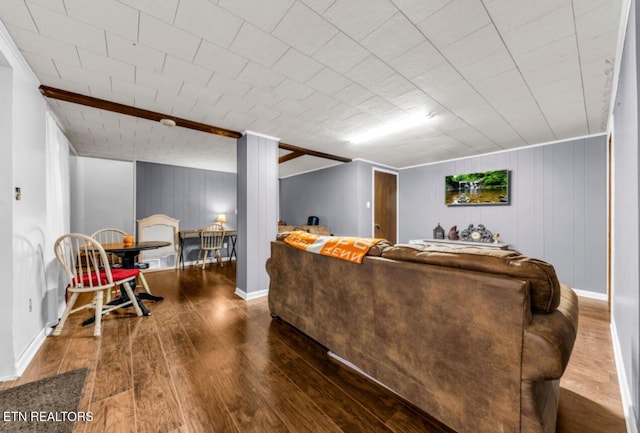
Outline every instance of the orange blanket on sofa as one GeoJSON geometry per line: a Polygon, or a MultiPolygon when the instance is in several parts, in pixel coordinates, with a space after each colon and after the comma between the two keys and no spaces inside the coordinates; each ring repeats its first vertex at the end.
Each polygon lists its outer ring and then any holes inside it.
{"type": "Polygon", "coordinates": [[[361,264],[364,257],[372,246],[381,241],[382,239],[354,237],[339,237],[319,235],[312,234],[301,231],[295,231],[284,239],[286,243],[294,247],[310,252],[361,264]]]}

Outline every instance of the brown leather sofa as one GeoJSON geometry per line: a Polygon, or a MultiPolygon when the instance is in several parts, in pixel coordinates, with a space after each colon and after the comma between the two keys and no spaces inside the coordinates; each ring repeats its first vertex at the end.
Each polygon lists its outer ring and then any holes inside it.
{"type": "Polygon", "coordinates": [[[275,240],[271,246],[271,256],[266,265],[270,276],[269,305],[272,315],[283,319],[457,432],[555,432],[559,394],[559,380],[569,360],[576,334],[578,318],[577,296],[568,286],[559,283],[552,265],[510,251],[484,249],[380,245],[373,248],[361,265],[300,250],[275,240]]]}

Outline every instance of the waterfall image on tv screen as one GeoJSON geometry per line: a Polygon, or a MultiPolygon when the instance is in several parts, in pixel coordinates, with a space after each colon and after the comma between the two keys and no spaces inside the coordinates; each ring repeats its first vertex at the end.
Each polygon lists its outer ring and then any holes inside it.
{"type": "Polygon", "coordinates": [[[494,170],[476,173],[469,173],[445,176],[445,204],[450,206],[463,205],[500,205],[509,204],[510,199],[509,184],[509,170],[494,170]]]}

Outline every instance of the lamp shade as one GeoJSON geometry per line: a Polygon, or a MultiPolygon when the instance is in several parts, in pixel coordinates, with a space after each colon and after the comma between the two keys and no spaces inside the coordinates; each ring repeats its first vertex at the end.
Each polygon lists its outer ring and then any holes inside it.
{"type": "Polygon", "coordinates": [[[227,222],[227,219],[225,214],[219,214],[216,220],[216,222],[220,223],[222,224],[227,222]]]}

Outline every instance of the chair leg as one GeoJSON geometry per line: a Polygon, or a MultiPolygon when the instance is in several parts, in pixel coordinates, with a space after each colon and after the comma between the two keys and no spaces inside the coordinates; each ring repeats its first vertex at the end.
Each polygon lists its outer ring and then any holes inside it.
{"type": "MultiPolygon", "coordinates": [[[[95,318],[94,337],[101,337],[101,328],[102,310],[104,294],[103,291],[97,291],[95,294],[95,318]]],[[[106,289],[109,290],[111,289],[106,289]]]]}
{"type": "Polygon", "coordinates": [[[208,250],[204,250],[204,254],[202,266],[202,269],[205,269],[206,262],[208,255],[208,250]]]}
{"type": "Polygon", "coordinates": [[[137,316],[142,316],[142,312],[135,296],[128,281],[127,281],[123,283],[123,286],[135,310],[137,316]]]}
{"type": "Polygon", "coordinates": [[[142,270],[139,274],[139,279],[147,294],[152,294],[150,290],[147,282],[145,277],[144,276],[142,270]]]}
{"type": "Polygon", "coordinates": [[[219,248],[217,251],[216,249],[216,254],[217,264],[221,267],[225,266],[224,265],[222,261],[222,259],[221,254],[219,248]]]}
{"type": "Polygon", "coordinates": [[[73,292],[71,297],[68,302],[66,307],[57,325],[52,334],[52,335],[56,336],[60,335],[66,321],[76,301],[79,296],[79,293],[73,292]]]}

